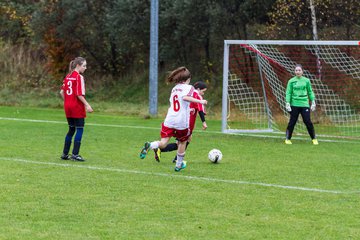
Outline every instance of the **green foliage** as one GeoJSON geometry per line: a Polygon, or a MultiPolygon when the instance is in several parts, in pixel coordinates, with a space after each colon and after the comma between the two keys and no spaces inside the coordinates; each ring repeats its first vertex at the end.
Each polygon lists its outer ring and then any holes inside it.
{"type": "MultiPolygon", "coordinates": [[[[143,102],[147,101],[147,78],[149,57],[150,1],[113,0],[97,1],[80,0],[76,1],[65,0],[35,1],[18,0],[14,1],[7,0],[0,3],[0,30],[2,41],[7,44],[1,43],[1,73],[10,76],[0,80],[1,85],[9,89],[18,89],[22,85],[21,91],[32,91],[37,86],[47,89],[57,88],[68,69],[69,61],[79,55],[87,58],[89,67],[85,75],[90,79],[89,97],[101,96],[101,101],[110,99],[138,101],[143,102]],[[14,58],[8,50],[13,48],[15,55],[20,54],[22,62],[14,58]],[[106,94],[107,89],[111,89],[111,94],[106,94]]],[[[311,20],[308,1],[270,0],[248,0],[234,1],[206,0],[202,1],[186,0],[164,0],[159,3],[159,103],[167,102],[168,87],[162,84],[166,72],[183,64],[191,70],[194,81],[201,80],[206,81],[212,91],[213,102],[219,101],[221,95],[222,79],[223,43],[224,39],[312,39],[311,20]]],[[[319,36],[321,40],[330,39],[360,39],[359,15],[360,3],[355,0],[340,1],[327,0],[325,1],[314,1],[317,13],[319,36]]]]}
{"type": "Polygon", "coordinates": [[[360,2],[356,0],[337,1],[333,0],[328,0],[326,1],[317,1],[317,8],[319,12],[319,25],[321,30],[320,35],[323,39],[340,39],[338,40],[348,39],[357,40],[360,36],[360,2]],[[328,30],[336,28],[335,31],[328,30]]]}
{"type": "Polygon", "coordinates": [[[0,40],[10,41],[14,44],[26,42],[30,42],[33,35],[33,30],[29,24],[31,19],[31,15],[35,9],[33,4],[30,4],[34,1],[28,0],[30,1],[25,0],[19,1],[2,0],[0,3],[0,40]]]}
{"type": "MultiPolygon", "coordinates": [[[[0,42],[0,73],[2,77],[0,80],[0,105],[13,105],[17,106],[21,105],[47,107],[53,107],[57,108],[62,107],[62,102],[60,101],[59,90],[62,83],[63,75],[57,78],[52,77],[48,72],[48,66],[45,57],[40,54],[43,52],[29,46],[21,45],[15,46],[9,43],[0,42]]],[[[125,114],[129,113],[122,108],[114,107],[114,104],[118,103],[122,105],[132,103],[132,110],[128,109],[131,113],[139,107],[135,105],[141,105],[147,113],[148,93],[148,72],[137,70],[126,75],[121,78],[97,73],[91,68],[92,62],[89,62],[89,69],[84,73],[87,89],[86,96],[93,106],[98,106],[105,111],[117,112],[125,114]]],[[[159,110],[159,114],[166,112],[169,103],[168,100],[170,89],[174,86],[165,84],[165,79],[168,73],[166,70],[159,73],[159,89],[158,94],[159,110]]],[[[221,84],[215,84],[208,81],[208,91],[206,97],[209,101],[208,109],[211,110],[220,105],[221,99],[221,84]]],[[[207,81],[195,75],[192,82],[202,80],[207,81]]],[[[142,110],[137,113],[145,111],[142,110]]]]}
{"type": "MultiPolygon", "coordinates": [[[[360,7],[360,2],[356,0],[341,1],[333,0],[319,0],[314,1],[315,5],[318,32],[319,34],[319,40],[331,40],[335,39],[344,40],[355,40],[359,38],[360,34],[360,30],[359,21],[360,13],[358,10],[360,7]],[[345,32],[345,35],[339,33],[338,31],[345,32]],[[328,29],[338,29],[334,31],[328,29]]],[[[311,13],[309,9],[309,2],[300,0],[277,0],[269,14],[270,21],[268,27],[260,35],[265,38],[276,39],[302,40],[304,39],[309,40],[313,39],[312,30],[311,13]]]]}
{"type": "MultiPolygon", "coordinates": [[[[77,1],[61,0],[48,3],[39,3],[37,11],[33,15],[32,25],[38,38],[44,39],[49,47],[48,52],[54,68],[65,71],[64,65],[73,57],[80,54],[96,64],[96,71],[117,76],[127,74],[135,69],[142,69],[148,66],[149,50],[150,8],[149,1],[110,0],[101,2],[77,1]]],[[[220,31],[229,20],[222,21],[221,17],[228,16],[227,11],[233,11],[233,9],[224,9],[221,1],[208,0],[204,1],[193,1],[183,0],[173,1],[167,0],[161,2],[159,12],[159,49],[160,65],[170,69],[182,65],[187,65],[196,74],[211,81],[221,71],[222,42],[225,35],[239,37],[231,33],[231,27],[225,29],[231,34],[219,35],[220,31]]],[[[262,4],[262,2],[245,1],[241,4],[236,4],[237,7],[231,16],[241,16],[241,22],[236,22],[231,26],[241,26],[264,18],[270,4],[262,4]],[[262,6],[259,10],[259,14],[255,15],[250,13],[250,6],[262,6]]],[[[241,36],[246,38],[246,33],[241,36]]]]}
{"type": "Polygon", "coordinates": [[[113,4],[106,16],[105,29],[105,34],[109,36],[110,44],[110,51],[116,63],[112,63],[114,70],[118,71],[121,73],[127,73],[136,69],[142,69],[148,60],[148,50],[150,26],[150,6],[149,1],[144,1],[116,0],[113,4]]]}
{"type": "Polygon", "coordinates": [[[286,0],[277,0],[273,8],[273,10],[269,15],[271,21],[271,25],[269,27],[266,31],[271,34],[271,38],[278,39],[283,39],[286,35],[290,38],[285,38],[290,40],[303,39],[303,35],[308,40],[312,39],[311,17],[311,13],[309,9],[308,2],[299,0],[294,1],[286,0]]]}

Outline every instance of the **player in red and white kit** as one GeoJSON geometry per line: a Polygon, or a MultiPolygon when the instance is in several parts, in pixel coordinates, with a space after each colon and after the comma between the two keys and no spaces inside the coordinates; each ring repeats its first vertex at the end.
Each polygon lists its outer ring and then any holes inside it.
{"type": "Polygon", "coordinates": [[[146,155],[150,149],[162,148],[166,147],[171,137],[176,137],[178,140],[178,144],[177,159],[175,169],[177,172],[186,167],[186,163],[184,160],[186,143],[191,134],[190,127],[190,102],[205,104],[207,104],[207,100],[201,100],[193,98],[194,88],[190,85],[191,75],[188,69],[184,67],[180,67],[170,73],[167,78],[167,82],[176,84],[174,88],[172,89],[170,99],[169,98],[170,104],[165,120],[162,125],[161,132],[161,141],[146,142],[140,153],[140,158],[142,159],[146,157],[146,155]]]}
{"type": "MultiPolygon", "coordinates": [[[[190,134],[191,134],[187,141],[185,149],[186,150],[192,138],[192,133],[194,129],[197,116],[198,113],[202,122],[203,130],[206,130],[207,128],[205,117],[206,114],[204,105],[200,103],[196,103],[192,102],[191,104],[190,102],[190,117],[189,122],[190,134]]],[[[199,81],[193,85],[195,90],[194,91],[193,97],[197,99],[202,100],[206,90],[207,90],[207,86],[205,82],[199,81]]],[[[160,148],[154,149],[155,154],[155,158],[158,162],[160,161],[161,153],[164,152],[168,152],[173,151],[178,149],[178,144],[176,143],[169,143],[165,148],[161,149],[160,148]]],[[[177,158],[177,156],[175,156],[172,162],[176,162],[177,158]]]]}
{"type": "Polygon", "coordinates": [[[69,74],[64,78],[60,93],[64,101],[64,109],[66,117],[68,122],[69,128],[68,132],[65,138],[65,142],[61,159],[66,160],[85,161],[79,154],[84,125],[85,124],[86,112],[93,112],[92,108],[86,100],[85,97],[85,83],[84,78],[81,74],[86,70],[86,61],[83,57],[78,57],[70,62],[69,67],[69,74]],[[69,152],[72,141],[72,138],[75,134],[74,144],[71,157],[69,156],[69,152]]]}
{"type": "MultiPolygon", "coordinates": [[[[203,127],[203,131],[207,129],[207,125],[205,120],[205,116],[206,114],[204,105],[200,103],[191,103],[190,106],[191,111],[190,114],[190,129],[192,134],[193,129],[194,129],[197,116],[198,113],[200,117],[202,122],[203,127]]],[[[207,89],[207,87],[205,83],[201,81],[194,83],[195,92],[194,90],[194,98],[201,100],[203,100],[203,96],[205,92],[207,89]]]]}

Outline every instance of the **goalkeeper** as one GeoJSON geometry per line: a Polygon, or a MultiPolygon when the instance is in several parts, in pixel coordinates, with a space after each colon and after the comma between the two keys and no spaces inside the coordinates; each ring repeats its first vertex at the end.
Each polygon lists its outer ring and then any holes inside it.
{"type": "Polygon", "coordinates": [[[298,64],[295,67],[295,76],[289,80],[287,85],[286,92],[286,109],[290,114],[290,119],[286,131],[286,137],[285,144],[292,144],[291,139],[293,131],[298,119],[300,113],[304,123],[311,138],[314,145],[318,145],[313,124],[310,118],[310,110],[315,111],[316,107],[315,100],[315,96],[311,86],[310,80],[303,76],[303,70],[302,65],[298,64]],[[311,105],[309,105],[309,100],[311,101],[311,105]]]}

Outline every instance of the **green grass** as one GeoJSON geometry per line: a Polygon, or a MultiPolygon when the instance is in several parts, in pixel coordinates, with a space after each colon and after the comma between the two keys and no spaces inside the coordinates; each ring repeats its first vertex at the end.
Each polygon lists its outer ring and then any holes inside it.
{"type": "Polygon", "coordinates": [[[340,142],[324,142],[320,137],[318,146],[313,146],[308,138],[301,139],[295,138],[290,146],[283,144],[282,136],[267,138],[220,134],[220,121],[208,121],[209,129],[205,132],[199,130],[194,133],[193,140],[186,153],[188,167],[179,173],[175,173],[171,161],[175,153],[163,153],[160,164],[154,160],[152,151],[143,161],[138,158],[139,150],[145,141],[158,139],[161,119],[145,119],[141,116],[119,116],[112,113],[96,112],[88,115],[80,154],[88,160],[83,163],[59,160],[67,127],[63,111],[59,109],[8,107],[0,107],[0,207],[0,239],[222,239],[358,239],[360,235],[358,219],[359,209],[360,149],[358,143],[340,142]],[[207,159],[207,152],[214,147],[220,149],[224,156],[221,164],[212,164],[207,159]]]}

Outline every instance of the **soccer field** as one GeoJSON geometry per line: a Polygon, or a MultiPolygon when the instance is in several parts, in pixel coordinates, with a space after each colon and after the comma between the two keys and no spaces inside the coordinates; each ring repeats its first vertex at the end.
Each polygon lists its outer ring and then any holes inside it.
{"type": "Polygon", "coordinates": [[[319,146],[313,146],[308,138],[294,139],[292,145],[284,145],[282,136],[266,138],[240,135],[225,135],[220,132],[220,121],[208,121],[208,130],[204,133],[198,125],[186,154],[187,168],[180,172],[174,172],[174,165],[171,161],[175,153],[162,153],[161,163],[155,162],[152,151],[144,160],[139,159],[139,152],[144,142],[158,139],[162,119],[146,119],[138,117],[127,117],[101,113],[88,114],[80,154],[88,161],[84,162],[62,161],[60,157],[67,128],[66,120],[62,109],[41,109],[9,107],[0,107],[0,227],[0,239],[223,239],[360,239],[359,214],[360,180],[359,143],[342,141],[323,141],[319,138],[319,146]],[[207,158],[207,153],[212,147],[222,150],[223,158],[220,164],[211,164],[207,158]]]}

